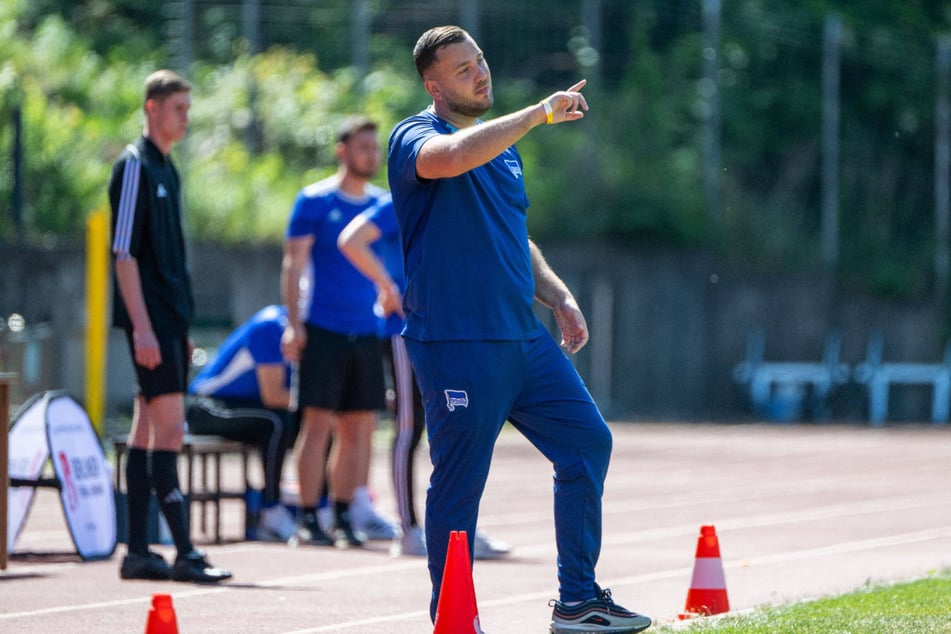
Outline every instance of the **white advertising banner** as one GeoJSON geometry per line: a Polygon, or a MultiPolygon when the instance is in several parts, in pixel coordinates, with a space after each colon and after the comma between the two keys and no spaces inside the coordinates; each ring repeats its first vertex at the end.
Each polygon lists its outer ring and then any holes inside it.
{"type": "Polygon", "coordinates": [[[64,393],[55,393],[46,398],[46,425],[49,449],[55,473],[61,485],[60,492],[67,523],[78,552],[83,559],[98,559],[111,557],[116,547],[116,513],[112,472],[91,422],[84,409],[74,400],[64,393]]]}
{"type": "Polygon", "coordinates": [[[117,542],[115,499],[112,471],[88,415],[79,403],[63,391],[52,391],[36,395],[23,405],[15,417],[9,436],[9,477],[32,482],[37,485],[10,487],[8,499],[8,552],[12,552],[25,523],[33,500],[36,486],[50,486],[59,489],[67,525],[78,553],[84,560],[108,558],[113,554],[117,542]],[[43,471],[51,459],[56,480],[43,479],[43,471]]]}
{"type": "MultiPolygon", "coordinates": [[[[50,455],[46,432],[45,415],[46,404],[41,395],[31,399],[23,405],[15,417],[9,433],[9,477],[27,480],[38,480],[50,455]]],[[[12,551],[31,507],[35,492],[35,488],[31,486],[10,487],[8,495],[7,538],[7,551],[12,551]]]]}

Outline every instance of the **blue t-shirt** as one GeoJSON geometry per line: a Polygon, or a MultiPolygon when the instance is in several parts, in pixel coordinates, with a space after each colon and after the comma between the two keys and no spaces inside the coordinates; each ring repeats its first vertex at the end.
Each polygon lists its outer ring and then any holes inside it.
{"type": "Polygon", "coordinates": [[[539,337],[545,330],[533,311],[534,285],[526,222],[527,199],[522,172],[522,161],[514,145],[487,163],[461,175],[447,179],[425,180],[416,177],[416,159],[421,146],[435,135],[453,133],[453,128],[429,109],[398,123],[389,139],[388,176],[403,247],[406,281],[404,304],[407,322],[404,336],[425,341],[454,340],[524,340],[539,337]]]}
{"type": "Polygon", "coordinates": [[[260,310],[228,336],[219,348],[211,362],[204,366],[188,386],[188,393],[219,398],[261,402],[261,395],[256,373],[256,366],[282,364],[285,368],[285,388],[290,386],[290,367],[283,357],[280,345],[281,337],[287,323],[287,312],[283,306],[271,305],[260,310]]]}
{"type": "MultiPolygon", "coordinates": [[[[375,207],[363,212],[364,217],[378,227],[381,233],[380,238],[372,244],[372,248],[381,260],[393,281],[399,288],[401,292],[405,291],[405,280],[399,230],[392,202],[391,196],[387,193],[375,207]]],[[[382,320],[380,335],[387,338],[402,332],[405,322],[401,316],[394,313],[382,320]]]]}
{"type": "Polygon", "coordinates": [[[376,293],[374,284],[354,267],[338,249],[337,242],[340,231],[358,214],[375,205],[385,190],[368,183],[364,197],[354,198],[340,191],[338,177],[334,176],[308,186],[301,191],[294,203],[286,233],[286,238],[313,237],[314,241],[311,253],[310,270],[305,278],[308,288],[302,291],[303,306],[301,312],[304,322],[339,334],[354,335],[376,335],[378,319],[373,312],[376,293]]]}

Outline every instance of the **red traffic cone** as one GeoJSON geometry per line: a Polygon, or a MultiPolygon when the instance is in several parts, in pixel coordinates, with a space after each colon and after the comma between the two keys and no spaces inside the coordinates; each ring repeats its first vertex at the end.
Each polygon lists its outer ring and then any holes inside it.
{"type": "Polygon", "coordinates": [[[466,531],[451,531],[447,554],[436,613],[434,634],[484,634],[481,628],[471,571],[471,562],[466,531]]]}
{"type": "Polygon", "coordinates": [[[711,615],[730,611],[723,568],[715,527],[711,525],[701,526],[697,547],[695,563],[690,587],[688,591],[684,613],[679,614],[680,620],[699,615],[711,615]]]}
{"type": "Polygon", "coordinates": [[[170,594],[165,594],[155,593],[152,598],[152,605],[150,609],[145,630],[145,634],[178,634],[178,630],[175,612],[172,604],[172,600],[170,594]]]}

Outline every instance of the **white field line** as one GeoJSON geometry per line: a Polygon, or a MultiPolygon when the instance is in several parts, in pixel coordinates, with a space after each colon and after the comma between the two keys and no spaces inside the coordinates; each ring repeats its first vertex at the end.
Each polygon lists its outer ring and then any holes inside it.
{"type": "MultiPolygon", "coordinates": [[[[918,495],[833,505],[782,513],[771,513],[717,521],[718,527],[743,529],[856,515],[925,507],[933,508],[937,503],[933,495],[918,495]]],[[[749,558],[740,561],[725,563],[725,567],[733,568],[753,564],[768,564],[840,553],[884,548],[907,543],[941,540],[951,537],[951,526],[848,542],[820,547],[749,558]]],[[[276,586],[365,576],[376,577],[387,572],[419,568],[416,560],[279,578],[257,582],[261,587],[276,586]]],[[[149,596],[117,600],[52,607],[29,611],[0,614],[0,621],[76,611],[93,610],[124,605],[149,604],[149,596]]],[[[622,537],[605,538],[605,544],[627,544],[696,533],[697,525],[691,524],[629,532],[622,537]]],[[[377,623],[418,618],[425,611],[414,611],[299,631],[292,634],[329,631],[377,623]]],[[[692,567],[685,567],[605,581],[615,586],[625,585],[689,575],[692,567]]],[[[523,594],[483,602],[486,606],[505,605],[550,598],[550,589],[544,592],[523,594]]],[[[172,593],[172,597],[196,597],[235,591],[225,585],[212,588],[200,588],[172,593]]],[[[519,553],[553,551],[553,544],[520,546],[519,553]]],[[[235,550],[249,550],[256,547],[251,543],[230,547],[235,550]]]]}
{"type": "MultiPolygon", "coordinates": [[[[820,557],[832,554],[837,554],[882,548],[927,541],[945,540],[951,537],[951,527],[935,529],[836,544],[824,547],[785,552],[781,554],[768,555],[723,564],[726,569],[733,569],[756,564],[769,564],[820,557]]],[[[415,619],[428,615],[428,611],[414,611],[317,627],[289,632],[284,634],[310,634],[322,632],[330,632],[376,624],[415,619]]],[[[692,566],[606,580],[605,584],[615,587],[635,585],[667,579],[689,577],[692,571],[692,566]]],[[[535,602],[552,598],[549,591],[514,595],[499,599],[479,601],[480,609],[484,608],[535,602]]]]}
{"type": "MultiPolygon", "coordinates": [[[[384,573],[419,568],[419,561],[400,561],[385,565],[375,565],[303,575],[286,577],[257,582],[253,585],[264,587],[309,583],[318,581],[339,579],[362,576],[377,577],[384,573]]],[[[36,616],[106,608],[119,606],[140,604],[149,605],[151,601],[151,596],[70,605],[58,606],[27,611],[0,614],[0,621],[36,616]]],[[[189,598],[219,594],[236,590],[225,585],[210,587],[196,586],[189,590],[168,593],[174,598],[189,598]]],[[[248,585],[242,585],[241,590],[247,590],[248,585]]]]}

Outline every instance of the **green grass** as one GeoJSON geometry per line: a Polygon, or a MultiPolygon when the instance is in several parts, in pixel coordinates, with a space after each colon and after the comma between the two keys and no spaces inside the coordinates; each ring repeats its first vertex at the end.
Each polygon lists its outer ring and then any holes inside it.
{"type": "Polygon", "coordinates": [[[870,586],[845,595],[825,598],[778,607],[767,607],[739,615],[693,619],[686,624],[662,625],[648,631],[658,632],[675,632],[733,634],[924,634],[951,633],[951,569],[918,580],[890,585],[870,586]]]}

